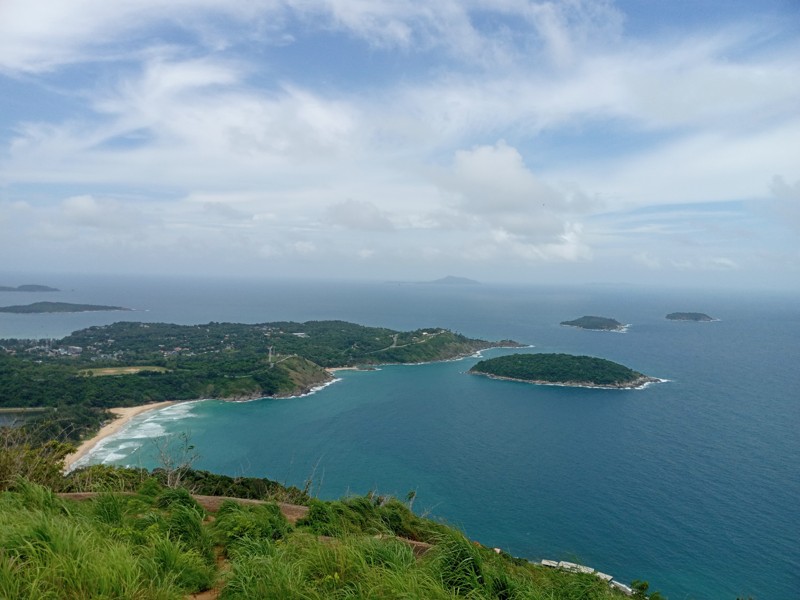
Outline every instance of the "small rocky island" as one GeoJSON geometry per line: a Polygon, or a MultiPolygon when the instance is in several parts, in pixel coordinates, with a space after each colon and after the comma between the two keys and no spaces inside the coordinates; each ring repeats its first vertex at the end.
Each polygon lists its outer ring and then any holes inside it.
{"type": "Polygon", "coordinates": [[[561,354],[535,354],[524,353],[503,356],[478,362],[469,370],[470,374],[484,375],[491,378],[545,385],[555,385],[612,389],[636,389],[661,380],[643,374],[617,363],[596,357],[561,354]]]}
{"type": "Polygon", "coordinates": [[[603,331],[624,332],[627,326],[614,319],[605,317],[593,316],[585,316],[569,321],[562,321],[559,325],[566,326],[575,327],[583,329],[603,331]]]}
{"type": "Polygon", "coordinates": [[[674,312],[666,315],[666,319],[670,320],[683,321],[706,322],[717,320],[704,313],[694,312],[674,312]]]}
{"type": "Polygon", "coordinates": [[[22,314],[57,313],[91,312],[96,311],[129,311],[133,309],[115,306],[96,305],[88,304],[79,304],[60,302],[37,302],[26,305],[17,305],[0,307],[0,312],[22,314]]]}

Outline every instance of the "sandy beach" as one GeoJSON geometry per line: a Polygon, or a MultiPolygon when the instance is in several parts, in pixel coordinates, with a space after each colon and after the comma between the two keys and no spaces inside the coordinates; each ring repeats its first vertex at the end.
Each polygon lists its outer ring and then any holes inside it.
{"type": "Polygon", "coordinates": [[[64,462],[64,471],[68,472],[74,463],[84,456],[98,443],[105,438],[117,432],[127,424],[132,418],[145,412],[166,407],[177,403],[177,401],[165,401],[133,407],[110,408],[109,411],[118,417],[111,422],[105,425],[98,431],[96,435],[80,444],[75,452],[65,457],[64,462]]]}

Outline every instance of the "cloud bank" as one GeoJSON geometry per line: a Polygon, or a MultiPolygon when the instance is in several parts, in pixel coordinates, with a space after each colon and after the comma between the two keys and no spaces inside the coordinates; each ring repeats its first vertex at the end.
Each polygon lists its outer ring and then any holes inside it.
{"type": "Polygon", "coordinates": [[[770,265],[787,265],[796,252],[796,184],[800,179],[800,59],[800,45],[792,34],[799,18],[775,6],[713,23],[696,21],[689,11],[674,28],[632,22],[625,3],[583,0],[556,3],[521,0],[420,3],[390,1],[257,0],[246,3],[181,0],[164,5],[146,0],[56,2],[8,0],[0,5],[0,87],[6,109],[0,119],[0,252],[24,249],[21,267],[35,270],[90,261],[97,269],[122,268],[133,272],[170,269],[320,275],[342,267],[354,277],[452,272],[506,279],[538,271],[576,281],[594,274],[658,273],[679,281],[692,271],[769,277],[770,265]]]}

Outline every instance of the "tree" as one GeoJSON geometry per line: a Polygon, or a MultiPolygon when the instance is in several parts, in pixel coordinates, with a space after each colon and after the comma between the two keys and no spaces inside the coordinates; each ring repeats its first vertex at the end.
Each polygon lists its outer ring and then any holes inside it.
{"type": "Polygon", "coordinates": [[[191,435],[186,432],[176,433],[154,439],[154,443],[156,447],[158,464],[165,476],[165,483],[167,487],[172,488],[180,487],[184,476],[190,469],[199,456],[195,451],[195,447],[191,442],[191,435]]]}
{"type": "Polygon", "coordinates": [[[12,486],[17,479],[22,478],[38,484],[53,487],[60,483],[64,466],[64,457],[74,450],[73,446],[55,440],[51,440],[44,443],[37,443],[37,434],[24,427],[0,427],[0,492],[12,486]]]}

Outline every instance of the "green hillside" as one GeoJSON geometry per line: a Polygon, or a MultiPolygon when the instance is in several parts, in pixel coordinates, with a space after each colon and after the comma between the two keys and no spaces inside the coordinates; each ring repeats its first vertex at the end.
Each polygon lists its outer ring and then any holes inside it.
{"type": "MultiPolygon", "coordinates": [[[[601,600],[625,597],[598,576],[543,567],[476,544],[454,529],[418,516],[399,500],[373,494],[329,502],[310,499],[305,507],[268,500],[259,502],[191,495],[185,488],[164,488],[158,476],[129,470],[95,469],[91,487],[107,491],[57,495],[53,489],[18,478],[8,490],[0,492],[0,598],[29,599],[184,599],[201,592],[204,599],[300,600],[359,599],[584,599],[601,600]]],[[[76,473],[72,484],[90,481],[86,474],[76,473]]]]}
{"type": "Polygon", "coordinates": [[[72,439],[78,439],[106,418],[104,408],[139,405],[162,400],[185,400],[201,398],[244,399],[298,395],[333,379],[327,368],[438,361],[469,355],[482,348],[514,342],[491,342],[474,339],[443,329],[434,328],[405,332],[338,321],[312,321],[304,323],[284,322],[257,324],[213,323],[195,325],[125,322],[82,329],[60,340],[0,340],[0,407],[57,407],[58,421],[72,439]]]}

